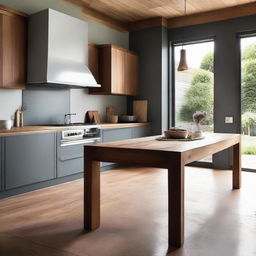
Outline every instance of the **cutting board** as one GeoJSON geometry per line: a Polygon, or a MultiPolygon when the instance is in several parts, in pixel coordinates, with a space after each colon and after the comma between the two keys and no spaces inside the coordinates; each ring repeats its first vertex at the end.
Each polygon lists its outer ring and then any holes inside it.
{"type": "Polygon", "coordinates": [[[91,123],[100,124],[101,122],[100,115],[98,111],[87,111],[86,116],[86,122],[91,123]]]}
{"type": "Polygon", "coordinates": [[[133,103],[133,115],[137,116],[138,123],[139,122],[147,122],[148,120],[147,121],[148,104],[148,100],[134,100],[133,103]]]}

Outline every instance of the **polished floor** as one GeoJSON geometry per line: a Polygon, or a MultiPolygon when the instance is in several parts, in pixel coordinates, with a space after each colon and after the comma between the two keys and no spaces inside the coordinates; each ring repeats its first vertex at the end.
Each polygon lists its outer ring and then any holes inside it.
{"type": "Polygon", "coordinates": [[[53,187],[2,200],[0,200],[0,256],[7,256],[123,256],[256,256],[256,173],[243,173],[242,189],[231,191],[231,172],[186,167],[185,243],[182,249],[173,249],[167,255],[167,174],[166,170],[147,168],[127,168],[114,170],[102,173],[101,207],[102,211],[101,226],[97,231],[87,233],[83,232],[83,181],[79,180],[53,187]]]}

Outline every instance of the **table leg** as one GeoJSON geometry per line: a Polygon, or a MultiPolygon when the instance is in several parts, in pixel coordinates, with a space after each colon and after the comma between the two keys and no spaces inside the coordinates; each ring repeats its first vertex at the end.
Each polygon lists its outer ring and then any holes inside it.
{"type": "Polygon", "coordinates": [[[232,174],[233,182],[233,189],[239,189],[241,185],[241,143],[240,143],[233,145],[233,176],[232,174]]]}
{"type": "Polygon", "coordinates": [[[171,166],[168,170],[168,197],[169,195],[168,204],[169,208],[168,212],[169,220],[169,232],[168,230],[169,238],[169,248],[174,247],[181,247],[184,242],[184,166],[183,162],[179,160],[173,162],[171,166]]]}
{"type": "Polygon", "coordinates": [[[84,171],[84,228],[87,229],[94,230],[92,229],[97,229],[100,225],[100,162],[92,161],[92,160],[86,150],[85,149],[84,171]]]}

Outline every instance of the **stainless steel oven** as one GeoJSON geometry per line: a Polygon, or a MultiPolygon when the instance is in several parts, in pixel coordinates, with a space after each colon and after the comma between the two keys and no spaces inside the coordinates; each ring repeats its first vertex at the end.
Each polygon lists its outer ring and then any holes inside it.
{"type": "Polygon", "coordinates": [[[83,125],[85,126],[80,126],[70,129],[62,131],[60,143],[60,146],[65,146],[83,144],[91,144],[100,143],[101,141],[101,133],[100,126],[98,125],[83,125]]]}

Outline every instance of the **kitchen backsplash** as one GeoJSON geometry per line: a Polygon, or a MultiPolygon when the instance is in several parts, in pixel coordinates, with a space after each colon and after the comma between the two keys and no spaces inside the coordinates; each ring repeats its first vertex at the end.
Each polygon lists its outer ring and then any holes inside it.
{"type": "Polygon", "coordinates": [[[24,125],[35,125],[52,124],[56,124],[63,123],[65,114],[70,112],[70,89],[40,88],[30,88],[23,91],[22,98],[23,103],[27,108],[24,113],[24,125]]]}
{"type": "Polygon", "coordinates": [[[5,89],[1,89],[0,92],[0,120],[4,120],[13,119],[14,117],[14,113],[16,110],[17,109],[21,107],[22,101],[22,90],[15,90],[5,89]]]}
{"type": "Polygon", "coordinates": [[[103,121],[105,120],[106,116],[106,108],[107,106],[111,106],[115,107],[119,115],[120,114],[126,114],[127,108],[127,97],[125,96],[102,95],[89,95],[88,93],[88,89],[71,89],[70,99],[71,105],[71,112],[73,113],[77,113],[77,115],[76,116],[72,116],[72,122],[83,122],[86,111],[91,110],[98,110],[101,116],[103,121]]]}
{"type": "Polygon", "coordinates": [[[63,123],[65,113],[76,113],[76,115],[72,117],[72,122],[84,122],[85,113],[89,110],[98,110],[104,122],[105,119],[107,106],[111,106],[115,107],[119,114],[125,114],[127,105],[126,96],[91,95],[88,94],[88,89],[65,89],[43,88],[30,88],[23,91],[22,97],[23,99],[23,104],[27,105],[27,109],[24,113],[24,125],[33,125],[54,124],[63,123]]]}

